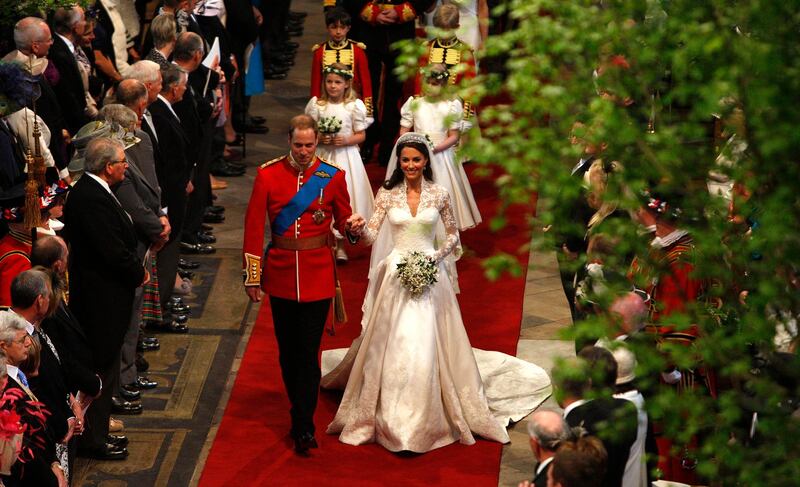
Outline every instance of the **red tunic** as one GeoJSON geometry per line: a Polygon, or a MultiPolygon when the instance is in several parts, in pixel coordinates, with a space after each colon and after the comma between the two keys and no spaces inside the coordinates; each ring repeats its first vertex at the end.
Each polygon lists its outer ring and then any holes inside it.
{"type": "Polygon", "coordinates": [[[312,49],[313,54],[311,72],[311,96],[320,98],[322,91],[322,69],[334,63],[341,63],[347,66],[353,73],[353,88],[364,102],[367,108],[367,116],[372,117],[373,111],[372,89],[365,49],[366,45],[347,39],[339,46],[334,46],[331,41],[315,45],[312,49]]]}
{"type": "Polygon", "coordinates": [[[7,307],[11,306],[11,299],[10,290],[13,279],[19,274],[31,268],[30,260],[31,242],[29,238],[25,235],[12,231],[0,239],[0,306],[7,307]]]}
{"type": "MultiPolygon", "coordinates": [[[[473,79],[476,75],[476,68],[474,54],[469,46],[456,38],[446,41],[437,38],[427,42],[424,54],[420,57],[419,64],[420,69],[415,78],[414,87],[414,94],[418,95],[422,94],[422,70],[431,64],[445,64],[450,74],[449,81],[450,85],[457,85],[464,79],[473,79]]],[[[474,108],[469,101],[464,100],[463,118],[467,119],[474,114],[474,108]]]]}
{"type": "MultiPolygon", "coordinates": [[[[304,182],[309,180],[319,168],[321,159],[315,158],[311,165],[302,173],[291,166],[288,155],[265,163],[258,170],[245,216],[243,255],[246,286],[258,286],[260,281],[262,290],[271,296],[303,302],[315,301],[334,297],[335,292],[334,261],[330,247],[298,251],[272,248],[268,252],[263,278],[261,258],[263,254],[265,222],[268,216],[271,223],[283,208],[295,195],[304,182]]],[[[340,169],[322,192],[322,202],[318,197],[282,236],[292,238],[310,238],[330,233],[332,223],[343,235],[346,221],[352,213],[347,190],[344,170],[340,169]],[[314,221],[313,214],[318,208],[324,212],[324,218],[318,223],[314,221]]]]}

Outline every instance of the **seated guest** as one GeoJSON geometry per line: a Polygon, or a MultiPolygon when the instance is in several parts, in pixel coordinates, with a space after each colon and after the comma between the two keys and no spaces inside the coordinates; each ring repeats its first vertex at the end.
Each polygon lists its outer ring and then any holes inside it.
{"type": "Polygon", "coordinates": [[[528,428],[530,445],[537,462],[537,466],[533,480],[528,484],[537,487],[546,487],[549,474],[556,451],[563,442],[569,440],[572,432],[560,413],[550,410],[540,410],[533,413],[528,422],[528,428]]]}
{"type": "Polygon", "coordinates": [[[595,437],[585,436],[573,442],[569,441],[563,443],[556,453],[548,474],[548,487],[598,487],[605,485],[603,481],[606,470],[607,454],[602,442],[595,437]]]}
{"type": "Polygon", "coordinates": [[[46,414],[43,407],[29,387],[27,377],[18,368],[27,359],[32,338],[28,333],[25,320],[13,313],[5,311],[0,313],[0,350],[6,355],[8,380],[4,391],[16,390],[19,398],[14,405],[16,412],[20,415],[22,424],[26,426],[20,460],[12,466],[10,475],[2,477],[3,482],[8,485],[39,487],[55,487],[66,484],[66,479],[56,456],[55,449],[56,442],[45,421],[46,414]]]}
{"type": "Polygon", "coordinates": [[[637,429],[637,409],[631,402],[624,399],[617,399],[612,396],[617,374],[617,365],[610,351],[597,347],[586,347],[579,353],[569,378],[563,377],[564,371],[560,372],[556,381],[561,395],[559,401],[564,410],[564,418],[571,427],[583,427],[590,435],[597,436],[602,441],[608,456],[607,469],[601,485],[605,487],[620,487],[631,447],[636,439],[637,429]]]}

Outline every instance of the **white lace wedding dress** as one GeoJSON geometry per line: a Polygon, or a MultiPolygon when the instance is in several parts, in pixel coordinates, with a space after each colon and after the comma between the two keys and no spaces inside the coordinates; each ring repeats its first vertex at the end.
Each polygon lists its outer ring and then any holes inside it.
{"type": "Polygon", "coordinates": [[[442,261],[458,245],[459,237],[447,189],[424,180],[419,205],[415,216],[407,204],[405,182],[390,190],[382,189],[377,194],[375,211],[362,238],[371,244],[384,221],[388,219],[394,244],[390,252],[373,271],[363,308],[362,333],[348,349],[323,351],[323,387],[345,389],[344,395],[336,416],[327,429],[327,433],[340,433],[340,441],[354,445],[377,442],[392,451],[425,452],[458,441],[465,444],[474,444],[474,435],[504,443],[509,441],[506,425],[525,416],[549,396],[551,388],[547,374],[537,366],[498,352],[489,352],[472,348],[463,325],[458,303],[442,261]],[[433,257],[439,264],[439,279],[418,298],[412,297],[396,277],[397,263],[410,251],[421,251],[433,257]],[[438,249],[434,247],[436,227],[441,217],[448,236],[438,249]]]}

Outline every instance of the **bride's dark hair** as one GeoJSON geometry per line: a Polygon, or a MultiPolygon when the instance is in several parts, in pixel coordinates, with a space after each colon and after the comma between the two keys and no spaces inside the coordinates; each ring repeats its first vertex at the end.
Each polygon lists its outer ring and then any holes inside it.
{"type": "Polygon", "coordinates": [[[396,150],[397,164],[389,179],[385,180],[382,186],[388,190],[393,188],[403,181],[404,177],[399,160],[402,149],[409,147],[418,151],[426,158],[427,162],[422,173],[424,178],[429,181],[433,181],[433,176],[428,148],[424,143],[412,141],[406,141],[397,145],[396,150]]]}

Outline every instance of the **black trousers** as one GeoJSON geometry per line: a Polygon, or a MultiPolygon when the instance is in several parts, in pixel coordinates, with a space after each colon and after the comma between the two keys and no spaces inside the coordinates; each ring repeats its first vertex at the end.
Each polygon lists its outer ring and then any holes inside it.
{"type": "Polygon", "coordinates": [[[403,84],[393,72],[395,67],[399,51],[390,48],[388,44],[380,46],[369,46],[366,52],[373,93],[373,103],[377,104],[382,95],[383,102],[380,114],[380,121],[375,115],[375,122],[367,129],[366,146],[371,146],[379,141],[378,163],[383,166],[387,166],[400,126],[400,100],[403,90],[403,84]],[[381,86],[381,76],[385,66],[384,82],[381,86]]]}
{"type": "Polygon", "coordinates": [[[119,388],[120,356],[118,352],[106,369],[100,371],[102,383],[102,390],[100,396],[95,399],[87,410],[85,417],[85,430],[79,438],[78,448],[82,450],[92,450],[100,448],[107,442],[112,405],[112,396],[119,388]]]}
{"type": "Polygon", "coordinates": [[[270,296],[270,301],[276,337],[279,349],[279,359],[283,380],[291,405],[291,415],[292,423],[291,434],[295,437],[304,433],[315,433],[313,417],[317,402],[321,375],[319,361],[319,350],[323,331],[330,309],[331,299],[309,302],[299,302],[270,296]]]}

